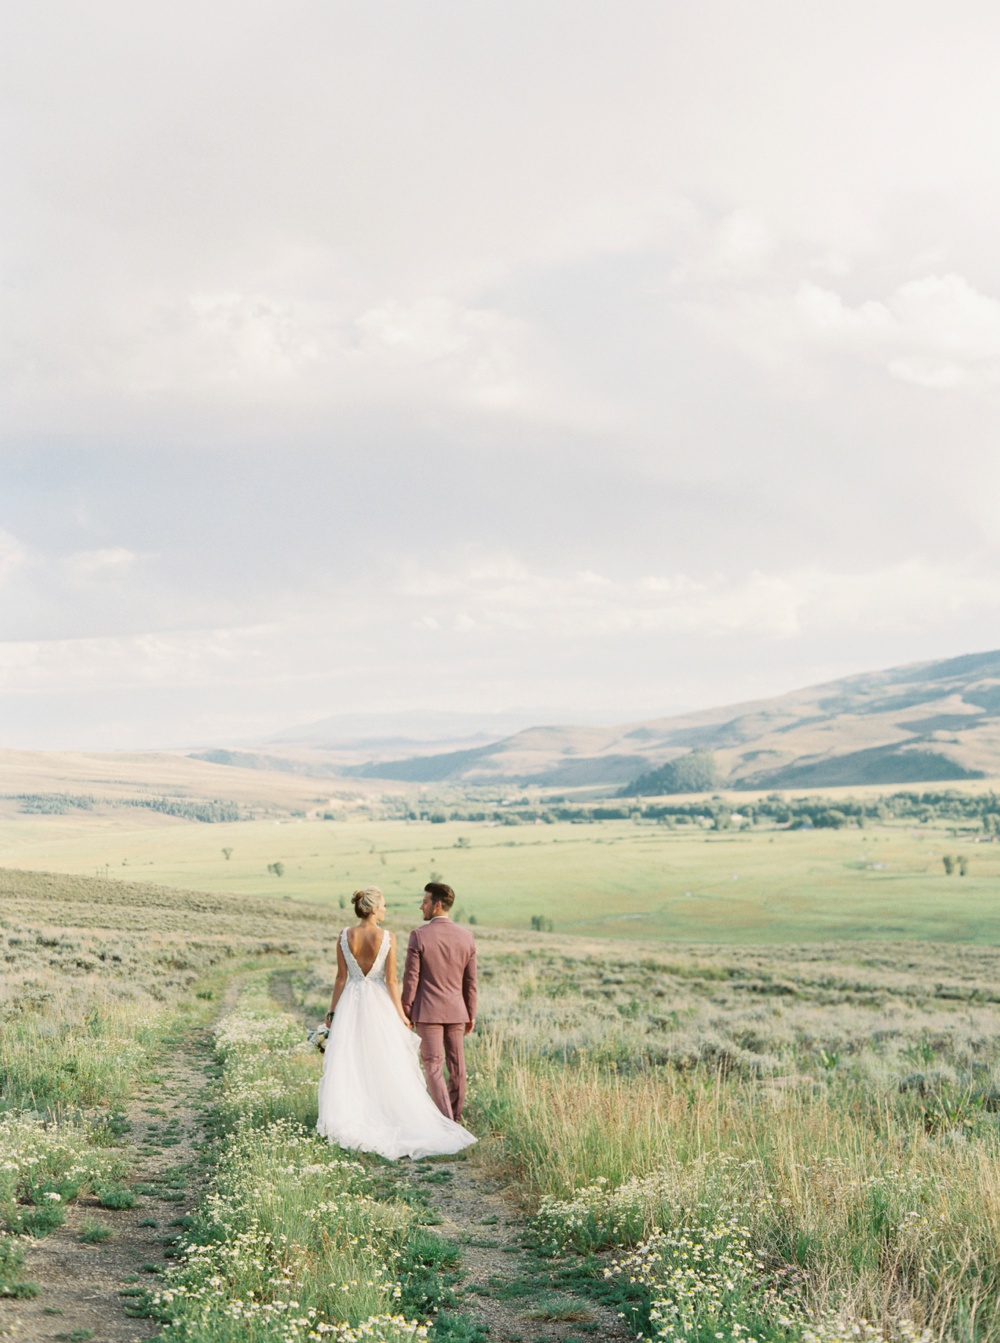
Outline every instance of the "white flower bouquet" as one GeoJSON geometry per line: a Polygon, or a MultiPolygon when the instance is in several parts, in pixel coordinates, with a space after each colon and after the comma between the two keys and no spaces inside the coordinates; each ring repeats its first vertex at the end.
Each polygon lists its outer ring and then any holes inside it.
{"type": "Polygon", "coordinates": [[[321,1052],[325,1052],[329,1036],[330,1029],[328,1025],[324,1023],[314,1030],[310,1031],[307,1036],[307,1041],[321,1052]]]}

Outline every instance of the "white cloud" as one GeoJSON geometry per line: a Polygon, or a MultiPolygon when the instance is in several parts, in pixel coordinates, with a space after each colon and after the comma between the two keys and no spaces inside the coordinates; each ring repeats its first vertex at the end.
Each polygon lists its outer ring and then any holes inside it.
{"type": "Polygon", "coordinates": [[[373,711],[402,708],[475,710],[483,705],[548,705],[563,718],[603,711],[609,721],[622,721],[661,706],[709,707],[891,662],[881,650],[905,644],[910,660],[983,644],[982,630],[1000,627],[1000,576],[969,565],[943,566],[917,560],[868,571],[803,568],[786,571],[616,576],[594,570],[542,569],[508,558],[406,570],[384,586],[360,585],[340,595],[290,591],[269,623],[93,637],[0,641],[0,696],[10,712],[5,744],[114,746],[197,743],[276,729],[350,707],[373,711]],[[956,628],[979,630],[973,642],[940,644],[956,628]],[[859,660],[857,647],[877,650],[859,660]]]}
{"type": "Polygon", "coordinates": [[[472,566],[463,572],[409,574],[399,589],[407,601],[422,609],[416,625],[427,630],[500,635],[506,630],[587,641],[626,636],[641,638],[663,634],[685,634],[711,638],[742,635],[787,640],[817,628],[840,633],[858,629],[909,630],[927,628],[974,613],[1000,615],[1000,581],[996,575],[981,573],[975,565],[941,566],[913,560],[861,574],[808,567],[781,573],[645,576],[619,581],[594,572],[541,573],[510,560],[472,566]]]}
{"type": "Polygon", "coordinates": [[[31,694],[93,690],[110,693],[124,689],[235,684],[261,675],[260,652],[278,634],[274,629],[256,628],[145,634],[125,637],[34,640],[0,643],[0,694],[31,694]]]}
{"type": "Polygon", "coordinates": [[[430,687],[441,672],[434,655],[444,658],[451,676],[461,678],[471,663],[507,668],[521,662],[521,702],[537,702],[538,684],[558,650],[616,648],[623,663],[643,660],[649,647],[665,652],[681,638],[710,660],[720,655],[712,647],[747,640],[786,643],[817,634],[846,637],[853,632],[923,632],[967,618],[1000,619],[1000,578],[968,566],[941,566],[915,560],[864,573],[807,568],[773,573],[639,575],[625,580],[592,571],[540,571],[508,557],[440,570],[408,567],[389,587],[320,600],[291,593],[285,613],[267,624],[160,632],[111,637],[0,642],[0,694],[156,688],[288,685],[322,678],[331,664],[352,685],[403,658],[411,685],[430,687]]]}
{"type": "Polygon", "coordinates": [[[661,703],[716,693],[735,696],[757,649],[756,692],[819,664],[853,668],[987,642],[997,626],[1000,496],[993,397],[1000,382],[1000,265],[993,242],[1000,192],[995,171],[1000,10],[979,4],[914,8],[903,1],[690,6],[635,0],[625,23],[612,5],[403,3],[285,7],[254,0],[98,7],[13,1],[3,15],[7,137],[0,335],[0,609],[10,685],[91,692],[113,720],[125,685],[156,715],[174,685],[258,688],[278,717],[286,686],[323,686],[321,711],[407,696],[513,703],[620,703],[642,681],[661,703]],[[439,647],[453,659],[453,679],[429,671],[439,647]]]}
{"type": "MultiPolygon", "coordinates": [[[[936,389],[990,387],[1000,383],[1000,301],[978,290],[956,273],[930,274],[898,284],[887,296],[849,304],[837,290],[812,279],[799,279],[790,293],[781,267],[748,283],[746,277],[715,271],[678,275],[676,309],[713,337],[736,346],[751,363],[769,370],[807,376],[810,365],[831,355],[845,356],[884,370],[892,379],[936,389]]],[[[794,247],[786,240],[784,269],[800,270],[794,247]]],[[[829,259],[812,269],[835,269],[829,259]]]]}
{"type": "Polygon", "coordinates": [[[667,238],[683,257],[672,269],[670,277],[672,284],[745,282],[763,273],[774,257],[780,242],[769,222],[744,207],[733,211],[715,223],[699,214],[690,202],[688,208],[678,219],[678,224],[667,238]]]}
{"type": "Polygon", "coordinates": [[[431,401],[548,421],[561,421],[594,432],[606,426],[610,416],[582,386],[574,385],[557,367],[553,355],[530,324],[493,308],[465,306],[441,295],[426,295],[411,303],[388,302],[362,312],[353,323],[358,337],[351,373],[369,387],[370,396],[408,396],[418,401],[431,401]]]}
{"type": "Polygon", "coordinates": [[[2,584],[24,564],[27,557],[25,549],[15,537],[4,531],[0,530],[0,584],[2,584]]]}
{"type": "Polygon", "coordinates": [[[64,551],[61,546],[43,549],[0,533],[0,629],[11,647],[28,632],[38,636],[96,632],[106,633],[115,628],[145,628],[170,622],[166,608],[176,603],[161,579],[152,577],[150,562],[155,557],[124,546],[107,546],[64,551]]]}
{"type": "Polygon", "coordinates": [[[237,411],[268,406],[293,411],[306,407],[328,414],[363,406],[429,408],[448,414],[457,412],[596,433],[621,420],[621,411],[597,398],[560,359],[535,325],[493,307],[466,303],[442,293],[358,305],[355,294],[302,299],[294,293],[251,288],[173,297],[160,295],[113,316],[83,312],[79,329],[63,329],[59,359],[20,370],[17,396],[47,400],[54,413],[77,415],[76,399],[117,399],[130,406],[202,403],[237,411]]]}
{"type": "Polygon", "coordinates": [[[935,388],[997,384],[1000,379],[1000,301],[979,292],[961,275],[928,275],[899,285],[885,301],[867,301],[853,308],[845,304],[837,293],[806,282],[800,287],[795,301],[806,331],[815,338],[882,364],[894,378],[935,388]]]}
{"type": "Polygon", "coordinates": [[[110,547],[100,549],[80,551],[71,554],[65,562],[65,567],[71,583],[82,586],[92,583],[121,578],[131,570],[139,557],[134,552],[124,547],[110,547]]]}

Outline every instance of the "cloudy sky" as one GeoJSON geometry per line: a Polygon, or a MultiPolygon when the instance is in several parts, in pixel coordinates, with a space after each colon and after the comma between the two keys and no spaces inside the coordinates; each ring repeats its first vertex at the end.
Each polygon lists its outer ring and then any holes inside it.
{"type": "Polygon", "coordinates": [[[626,0],[198,0],[12,0],[0,10],[2,157],[0,229],[0,746],[121,748],[251,739],[322,715],[449,711],[613,720],[764,695],[849,672],[1000,646],[1000,79],[1000,11],[991,3],[626,0]]]}

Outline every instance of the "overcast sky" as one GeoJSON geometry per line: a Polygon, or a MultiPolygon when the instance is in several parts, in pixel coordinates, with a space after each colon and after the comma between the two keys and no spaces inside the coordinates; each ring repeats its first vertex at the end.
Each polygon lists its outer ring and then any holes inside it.
{"type": "Polygon", "coordinates": [[[854,671],[1000,646],[1000,78],[1000,13],[995,4],[784,0],[313,0],[8,1],[0,10],[2,177],[0,184],[0,746],[125,748],[248,739],[326,714],[446,710],[614,720],[765,695],[854,671]]]}

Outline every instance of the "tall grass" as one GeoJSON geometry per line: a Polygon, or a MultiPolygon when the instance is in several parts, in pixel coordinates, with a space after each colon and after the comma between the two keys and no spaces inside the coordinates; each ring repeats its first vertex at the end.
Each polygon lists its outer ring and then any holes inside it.
{"type": "Polygon", "coordinates": [[[511,1047],[500,1031],[487,1034],[477,1047],[474,1110],[477,1127],[489,1130],[484,1153],[511,1177],[539,1211],[539,1232],[550,1241],[583,1249],[636,1246],[663,1228],[710,1228],[733,1219],[745,1227],[768,1272],[794,1287],[796,1300],[816,1319],[837,1312],[858,1320],[913,1321],[942,1336],[1000,1338],[1000,1132],[992,1116],[983,1116],[978,1127],[956,1126],[929,1133],[926,1119],[855,1086],[801,1085],[781,1088],[700,1068],[684,1075],[670,1068],[628,1077],[590,1065],[559,1065],[511,1047]]]}
{"type": "Polygon", "coordinates": [[[103,1010],[92,1009],[82,1021],[65,1020],[54,1023],[50,1033],[43,1033],[36,1021],[7,1024],[0,1039],[0,1072],[3,1107],[10,1109],[29,1108],[36,1111],[61,1112],[71,1109],[121,1105],[130,1094],[136,1078],[156,1048],[162,1033],[156,1017],[137,1020],[127,1007],[102,1003],[103,1010]]]}
{"type": "Polygon", "coordinates": [[[16,1111],[25,1108],[58,1116],[74,1110],[120,1105],[130,1095],[138,1077],[152,1068],[152,1061],[179,1014],[199,1015],[206,1001],[195,996],[196,984],[228,959],[218,948],[180,947],[174,942],[90,935],[36,926],[3,935],[4,972],[0,982],[0,1110],[16,1111]]]}
{"type": "Polygon", "coordinates": [[[77,1109],[120,1105],[145,1072],[179,1016],[202,1017],[214,988],[252,959],[270,960],[315,947],[316,913],[290,904],[278,908],[269,903],[85,878],[0,871],[0,1110],[30,1109],[58,1115],[77,1109]]]}

